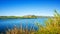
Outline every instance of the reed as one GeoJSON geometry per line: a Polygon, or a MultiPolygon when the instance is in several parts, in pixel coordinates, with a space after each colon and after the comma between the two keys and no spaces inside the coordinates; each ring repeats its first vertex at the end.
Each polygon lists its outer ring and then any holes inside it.
{"type": "Polygon", "coordinates": [[[20,24],[20,28],[17,28],[16,24],[14,28],[15,29],[10,30],[9,28],[7,32],[6,30],[6,34],[35,34],[34,27],[32,28],[34,29],[30,28],[30,32],[28,29],[27,24],[25,29],[21,27],[23,26],[20,24]]]}
{"type": "Polygon", "coordinates": [[[40,34],[60,34],[60,14],[58,13],[57,12],[55,9],[54,18],[49,18],[45,23],[45,27],[37,24],[38,27],[39,25],[38,31],[35,33],[40,34]]]}

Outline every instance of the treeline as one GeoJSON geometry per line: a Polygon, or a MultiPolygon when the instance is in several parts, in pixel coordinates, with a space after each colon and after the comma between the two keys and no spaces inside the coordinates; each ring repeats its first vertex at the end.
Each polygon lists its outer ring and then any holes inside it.
{"type": "Polygon", "coordinates": [[[0,16],[0,19],[4,19],[13,18],[19,18],[21,17],[11,16],[0,16]]]}
{"type": "Polygon", "coordinates": [[[28,18],[26,19],[31,18],[37,18],[37,16],[21,16],[23,17],[19,16],[0,16],[0,19],[15,19],[13,18],[17,19],[21,18],[19,19],[23,19],[28,18]]]}
{"type": "Polygon", "coordinates": [[[38,16],[32,15],[29,15],[25,16],[0,16],[0,19],[26,19],[37,18],[53,18],[55,17],[47,16],[38,16]]]}

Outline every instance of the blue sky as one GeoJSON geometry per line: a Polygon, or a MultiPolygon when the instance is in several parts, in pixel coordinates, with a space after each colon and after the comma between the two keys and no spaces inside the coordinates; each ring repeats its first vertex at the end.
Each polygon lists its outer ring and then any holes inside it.
{"type": "Polygon", "coordinates": [[[60,0],[0,0],[0,16],[19,16],[28,15],[32,15],[45,16],[53,16],[54,10],[56,9],[60,14],[59,10],[60,12],[60,0]]]}

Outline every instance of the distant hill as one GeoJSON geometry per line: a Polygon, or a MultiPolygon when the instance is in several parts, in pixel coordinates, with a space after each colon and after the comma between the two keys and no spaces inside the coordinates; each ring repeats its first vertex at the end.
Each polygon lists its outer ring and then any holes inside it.
{"type": "Polygon", "coordinates": [[[37,18],[50,18],[50,16],[40,16],[30,15],[26,15],[24,16],[0,16],[0,19],[4,19],[11,18],[15,18],[18,19],[16,18],[25,19],[37,18]]]}

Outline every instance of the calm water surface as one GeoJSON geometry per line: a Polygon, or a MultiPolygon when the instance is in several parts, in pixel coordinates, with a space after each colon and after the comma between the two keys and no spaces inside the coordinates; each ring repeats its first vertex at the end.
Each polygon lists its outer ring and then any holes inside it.
{"type": "Polygon", "coordinates": [[[45,20],[47,20],[47,18],[38,18],[36,19],[0,19],[0,32],[5,32],[3,31],[7,30],[7,26],[10,30],[11,29],[14,27],[15,24],[19,29],[19,27],[21,23],[24,29],[26,24],[30,29],[30,26],[34,26],[34,23],[38,23],[37,22],[43,25],[45,20]]]}

